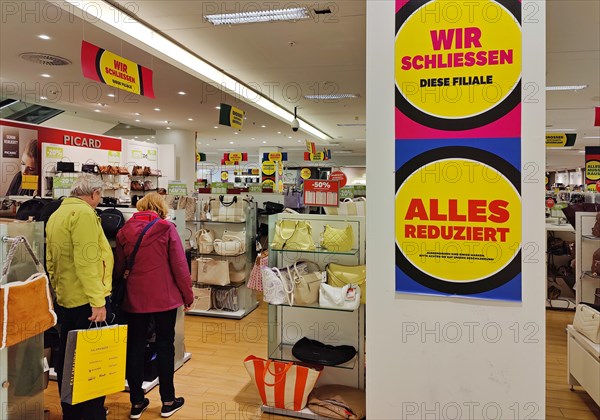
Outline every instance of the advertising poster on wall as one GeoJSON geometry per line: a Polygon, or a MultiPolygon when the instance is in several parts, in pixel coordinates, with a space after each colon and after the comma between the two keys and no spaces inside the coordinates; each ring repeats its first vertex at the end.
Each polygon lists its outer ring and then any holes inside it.
{"type": "Polygon", "coordinates": [[[0,125],[0,138],[2,139],[1,170],[2,175],[0,179],[0,196],[22,195],[33,196],[37,189],[39,175],[40,173],[40,163],[38,141],[38,134],[36,130],[25,128],[2,125],[0,125]]]}
{"type": "Polygon", "coordinates": [[[585,157],[586,161],[585,170],[585,182],[587,187],[589,191],[596,191],[596,184],[600,179],[600,147],[588,146],[585,149],[585,157]]]}
{"type": "Polygon", "coordinates": [[[396,0],[395,80],[395,184],[396,292],[513,301],[521,300],[521,122],[521,3],[516,0],[459,1],[449,2],[438,0],[396,0]]]}

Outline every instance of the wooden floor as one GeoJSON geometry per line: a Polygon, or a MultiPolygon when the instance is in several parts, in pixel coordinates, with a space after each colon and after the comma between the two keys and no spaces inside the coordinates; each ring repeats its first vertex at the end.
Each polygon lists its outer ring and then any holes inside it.
{"type": "MultiPolygon", "coordinates": [[[[185,322],[186,350],[192,353],[192,358],[175,375],[176,394],[186,398],[185,406],[171,418],[180,419],[223,419],[246,420],[261,419],[280,420],[288,417],[261,414],[259,397],[247,374],[242,362],[247,355],[267,357],[267,315],[266,306],[262,301],[260,307],[241,321],[193,316],[187,316],[185,322]]],[[[566,334],[565,327],[572,322],[573,312],[547,311],[547,385],[546,420],[571,419],[591,420],[600,419],[600,409],[582,389],[577,388],[572,392],[567,384],[566,334]]],[[[130,407],[128,393],[124,392],[107,397],[107,405],[110,411],[108,419],[128,419],[130,407]]],[[[50,411],[50,419],[60,419],[60,407],[56,383],[51,382],[45,394],[45,408],[50,411]]],[[[151,402],[148,410],[143,414],[142,419],[158,418],[160,414],[160,399],[157,387],[147,395],[151,402]]]]}

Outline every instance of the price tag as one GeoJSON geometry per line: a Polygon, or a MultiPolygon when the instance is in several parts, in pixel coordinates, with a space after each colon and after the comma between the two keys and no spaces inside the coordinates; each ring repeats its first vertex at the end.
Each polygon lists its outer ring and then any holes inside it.
{"type": "Polygon", "coordinates": [[[304,201],[305,205],[322,206],[331,206],[335,207],[339,206],[339,181],[321,180],[304,180],[304,201]]]}
{"type": "Polygon", "coordinates": [[[167,189],[169,195],[183,196],[187,195],[187,185],[184,183],[170,182],[167,189]]]}

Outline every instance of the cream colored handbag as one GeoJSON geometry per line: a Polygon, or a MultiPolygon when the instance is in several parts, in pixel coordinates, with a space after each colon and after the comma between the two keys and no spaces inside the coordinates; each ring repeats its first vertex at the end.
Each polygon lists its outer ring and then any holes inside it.
{"type": "Polygon", "coordinates": [[[199,310],[206,311],[211,309],[211,287],[198,287],[197,285],[193,285],[194,302],[191,308],[193,310],[199,310]]]}
{"type": "Polygon", "coordinates": [[[600,344],[600,312],[589,306],[584,304],[577,304],[573,325],[575,329],[596,344],[600,344]]]}
{"type": "Polygon", "coordinates": [[[213,253],[214,247],[213,243],[215,239],[213,230],[201,229],[196,232],[195,238],[199,253],[204,254],[209,254],[213,253]]]}
{"type": "Polygon", "coordinates": [[[319,306],[326,308],[346,310],[352,311],[357,309],[360,305],[360,289],[357,285],[349,284],[342,287],[335,287],[325,283],[321,283],[319,294],[319,306]]]}
{"type": "Polygon", "coordinates": [[[244,256],[242,256],[237,258],[229,259],[229,272],[230,282],[233,284],[241,284],[245,282],[246,278],[246,260],[244,256]]]}
{"type": "Polygon", "coordinates": [[[326,223],[323,234],[323,240],[322,244],[325,249],[335,252],[346,252],[351,250],[354,240],[352,225],[348,224],[344,229],[335,228],[326,223]]]}
{"type": "Polygon", "coordinates": [[[319,291],[321,283],[326,279],[325,273],[320,271],[315,263],[306,262],[308,272],[298,270],[298,263],[296,262],[291,270],[288,268],[289,275],[294,284],[294,305],[305,306],[317,304],[319,300],[319,291]]]}
{"type": "Polygon", "coordinates": [[[212,285],[223,286],[230,284],[229,269],[229,265],[228,261],[220,260],[215,260],[211,258],[198,258],[198,275],[197,280],[199,283],[212,285]]]}

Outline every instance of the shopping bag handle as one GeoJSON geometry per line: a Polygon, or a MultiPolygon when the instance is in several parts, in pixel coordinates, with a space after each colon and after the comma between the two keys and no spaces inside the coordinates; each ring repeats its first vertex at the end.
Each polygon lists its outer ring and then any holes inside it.
{"type": "Polygon", "coordinates": [[[268,383],[265,379],[268,372],[269,373],[275,377],[276,377],[277,373],[274,373],[269,370],[270,365],[273,361],[269,359],[266,363],[265,368],[263,375],[263,382],[266,386],[273,387],[282,382],[285,378],[286,373],[290,370],[293,365],[293,362],[286,363],[286,365],[284,369],[279,373],[280,377],[280,378],[272,383],[268,383]]]}
{"type": "Polygon", "coordinates": [[[224,196],[220,194],[219,199],[222,205],[227,207],[232,205],[237,202],[237,196],[234,196],[230,202],[225,202],[224,200],[224,196]]]}
{"type": "Polygon", "coordinates": [[[7,278],[9,269],[11,265],[15,254],[20,244],[23,244],[28,253],[31,257],[39,273],[45,273],[45,269],[34,253],[26,237],[22,236],[16,236],[13,240],[10,248],[8,252],[2,272],[1,279],[2,277],[2,283],[6,283],[7,278]]]}

